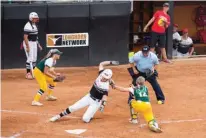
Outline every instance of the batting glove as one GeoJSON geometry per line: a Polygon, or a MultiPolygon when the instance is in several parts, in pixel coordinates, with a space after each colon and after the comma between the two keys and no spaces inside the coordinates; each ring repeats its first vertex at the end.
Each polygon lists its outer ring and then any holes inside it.
{"type": "Polygon", "coordinates": [[[119,65],[119,61],[111,61],[110,64],[115,65],[119,65]]]}

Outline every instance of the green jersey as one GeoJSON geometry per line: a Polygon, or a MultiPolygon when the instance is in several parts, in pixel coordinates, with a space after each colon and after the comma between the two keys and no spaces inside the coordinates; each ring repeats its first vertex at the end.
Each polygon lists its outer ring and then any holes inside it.
{"type": "Polygon", "coordinates": [[[148,88],[145,86],[141,86],[138,88],[139,87],[131,88],[130,91],[135,97],[135,100],[137,100],[145,102],[150,102],[148,94],[148,88]]]}
{"type": "Polygon", "coordinates": [[[41,60],[37,65],[36,67],[42,72],[44,72],[45,65],[46,66],[50,67],[49,68],[53,67],[56,63],[57,62],[52,59],[54,58],[49,58],[47,59],[41,60]]]}

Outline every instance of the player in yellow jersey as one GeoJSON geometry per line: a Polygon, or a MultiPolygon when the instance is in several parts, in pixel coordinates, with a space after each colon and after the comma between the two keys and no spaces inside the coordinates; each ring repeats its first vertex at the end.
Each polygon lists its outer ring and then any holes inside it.
{"type": "Polygon", "coordinates": [[[61,73],[56,73],[54,69],[54,65],[55,65],[58,59],[60,59],[60,55],[63,53],[58,50],[59,49],[51,49],[47,55],[46,56],[46,57],[41,60],[37,65],[34,70],[34,74],[35,78],[36,79],[38,84],[39,84],[40,88],[35,96],[33,101],[32,102],[32,106],[42,106],[43,104],[39,102],[39,101],[41,97],[44,93],[46,90],[48,93],[48,97],[47,95],[46,100],[50,101],[54,101],[58,99],[52,95],[53,90],[56,85],[56,82],[54,81],[60,74],[61,73]],[[47,88],[48,86],[48,90],[47,88]]]}
{"type": "Polygon", "coordinates": [[[114,89],[116,89],[123,92],[129,92],[133,94],[135,98],[130,101],[130,107],[134,109],[134,111],[131,115],[132,120],[137,120],[137,114],[135,114],[135,112],[138,113],[143,114],[144,118],[148,124],[149,128],[151,131],[159,133],[163,131],[159,128],[158,124],[155,119],[153,113],[152,109],[148,95],[148,88],[144,85],[145,81],[145,78],[141,76],[139,77],[138,77],[136,81],[137,85],[137,87],[135,87],[125,88],[114,85],[114,89]]]}

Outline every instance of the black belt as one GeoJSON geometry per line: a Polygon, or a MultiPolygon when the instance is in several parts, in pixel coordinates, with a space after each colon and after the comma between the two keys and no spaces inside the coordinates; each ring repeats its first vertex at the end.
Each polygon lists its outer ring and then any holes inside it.
{"type": "Polygon", "coordinates": [[[36,40],[30,40],[28,41],[34,42],[38,41],[36,40]]]}
{"type": "Polygon", "coordinates": [[[143,77],[146,76],[146,73],[140,71],[136,68],[139,73],[140,76],[144,75],[143,76],[143,77]]]}
{"type": "Polygon", "coordinates": [[[95,101],[100,102],[101,100],[94,97],[90,94],[90,97],[95,101]]]}

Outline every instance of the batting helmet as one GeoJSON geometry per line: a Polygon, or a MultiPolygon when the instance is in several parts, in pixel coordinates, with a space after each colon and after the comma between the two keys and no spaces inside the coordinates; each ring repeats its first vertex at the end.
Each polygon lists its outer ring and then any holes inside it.
{"type": "Polygon", "coordinates": [[[31,12],[29,15],[29,20],[31,21],[35,18],[39,18],[38,14],[35,12],[31,12]]]}
{"type": "Polygon", "coordinates": [[[111,79],[113,74],[111,69],[106,69],[102,72],[101,76],[106,79],[111,79]]]}

